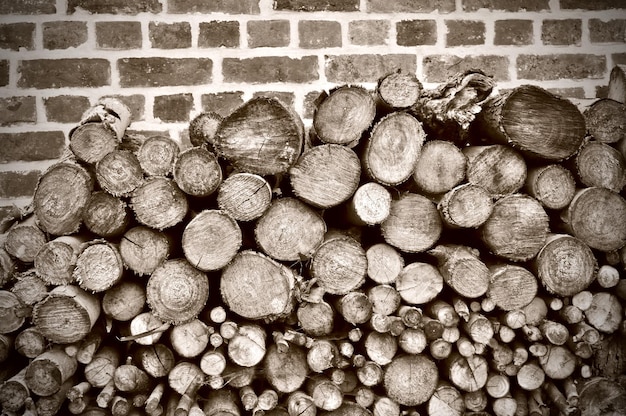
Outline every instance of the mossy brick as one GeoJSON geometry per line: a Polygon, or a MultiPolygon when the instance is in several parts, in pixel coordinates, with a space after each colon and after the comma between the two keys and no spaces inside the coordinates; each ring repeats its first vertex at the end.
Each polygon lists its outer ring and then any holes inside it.
{"type": "Polygon", "coordinates": [[[111,81],[111,66],[109,60],[96,58],[92,59],[88,58],[68,58],[66,59],[43,59],[23,60],[19,61],[17,70],[19,77],[17,83],[18,87],[23,88],[35,88],[39,89],[69,87],[81,87],[90,88],[110,85],[111,81]]]}
{"type": "Polygon", "coordinates": [[[588,26],[589,24],[589,31],[590,41],[593,43],[626,43],[626,19],[618,19],[606,20],[606,21],[598,19],[589,19],[588,26]]]}
{"type": "Polygon", "coordinates": [[[42,24],[43,46],[46,49],[54,50],[61,49],[75,48],[86,43],[88,39],[88,34],[87,23],[82,21],[54,21],[52,22],[45,22],[42,24]]]}
{"type": "Polygon", "coordinates": [[[516,64],[518,79],[538,80],[581,79],[599,79],[604,77],[607,73],[607,64],[605,55],[583,54],[554,54],[544,55],[524,54],[518,56],[516,64]]]}
{"type": "Polygon", "coordinates": [[[0,197],[5,199],[31,197],[33,196],[40,176],[43,173],[39,171],[29,171],[25,172],[13,171],[4,171],[0,173],[0,197]]]}
{"type": "Polygon", "coordinates": [[[233,111],[244,103],[243,96],[243,92],[239,91],[235,91],[233,92],[225,92],[206,94],[202,94],[201,99],[202,111],[207,112],[213,112],[225,117],[231,114],[233,111]]]}
{"type": "Polygon", "coordinates": [[[88,98],[83,96],[67,95],[58,95],[60,96],[44,97],[43,102],[47,121],[51,122],[68,123],[78,123],[81,119],[83,114],[90,106],[90,102],[88,98]]]}
{"type": "Polygon", "coordinates": [[[416,69],[416,55],[412,54],[390,54],[386,55],[370,54],[360,54],[356,55],[325,55],[325,73],[329,82],[340,83],[377,82],[382,76],[398,70],[410,73],[415,73],[416,69]]]}
{"type": "Polygon", "coordinates": [[[300,48],[307,49],[313,49],[339,47],[342,45],[341,23],[335,21],[319,20],[302,20],[298,23],[299,43],[300,48]]]}
{"type": "Polygon", "coordinates": [[[626,5],[623,0],[596,0],[592,1],[586,0],[560,0],[560,8],[564,10],[576,9],[577,10],[605,10],[622,9],[626,9],[626,5]]]}
{"type": "Polygon", "coordinates": [[[101,49],[120,50],[139,49],[142,45],[141,23],[138,21],[102,21],[96,23],[95,27],[96,33],[96,47],[101,49]]]}
{"type": "Polygon", "coordinates": [[[541,32],[541,38],[543,43],[547,45],[580,45],[582,36],[582,21],[579,19],[546,19],[542,21],[541,32]]]}
{"type": "Polygon", "coordinates": [[[518,46],[531,45],[533,42],[533,20],[515,19],[510,19],[508,20],[496,20],[494,23],[494,45],[501,46],[518,46]]]}
{"type": "Polygon", "coordinates": [[[4,86],[8,85],[9,81],[10,74],[9,71],[9,61],[7,60],[0,60],[0,86],[4,86]]]}
{"type": "Polygon", "coordinates": [[[275,0],[273,3],[274,10],[283,11],[295,11],[314,12],[318,11],[345,12],[350,12],[359,11],[360,1],[358,0],[275,0]]]}
{"type": "Polygon", "coordinates": [[[247,40],[249,48],[270,47],[284,47],[289,45],[290,39],[290,22],[287,20],[252,20],[247,22],[247,40]]]}
{"type": "Polygon", "coordinates": [[[0,0],[0,14],[5,15],[13,14],[20,15],[52,14],[56,13],[56,0],[31,0],[27,1],[9,0],[0,0]]]}
{"type": "Polygon", "coordinates": [[[285,107],[295,111],[295,107],[294,105],[295,101],[295,97],[293,93],[289,92],[275,91],[258,91],[253,94],[253,98],[261,97],[274,98],[280,101],[285,107]]]}
{"type": "Polygon", "coordinates": [[[131,122],[144,120],[145,112],[145,96],[142,94],[134,94],[130,95],[109,95],[103,97],[109,97],[114,98],[119,100],[123,103],[130,109],[131,113],[131,122]]]}
{"type": "Polygon", "coordinates": [[[37,161],[52,160],[60,158],[66,148],[64,132],[60,131],[40,131],[36,132],[0,133],[0,163],[7,163],[19,161],[37,161]]]}
{"type": "Polygon", "coordinates": [[[198,47],[203,48],[216,48],[220,47],[231,48],[237,48],[240,43],[240,37],[239,22],[235,21],[211,21],[209,22],[201,22],[199,26],[198,47]]]}
{"type": "Polygon", "coordinates": [[[469,45],[481,45],[485,43],[485,31],[486,29],[484,21],[472,20],[446,20],[445,23],[447,28],[446,39],[446,46],[451,47],[469,45]]]}
{"type": "Polygon", "coordinates": [[[152,48],[161,49],[176,49],[191,48],[191,25],[187,22],[175,22],[171,23],[163,22],[157,22],[153,21],[149,23],[149,38],[152,48]]]}
{"type": "Polygon", "coordinates": [[[159,119],[164,122],[188,122],[190,119],[190,114],[194,107],[192,94],[187,93],[156,96],[154,97],[153,114],[156,119],[159,119]]]}
{"type": "Polygon", "coordinates": [[[142,12],[153,13],[160,13],[162,10],[162,5],[160,0],[135,0],[131,1],[125,0],[109,0],[105,1],[99,0],[68,0],[67,9],[69,15],[81,10],[97,14],[122,14],[135,15],[142,12]]]}
{"type": "Polygon", "coordinates": [[[382,45],[387,44],[389,36],[391,25],[388,20],[376,19],[378,20],[358,20],[350,21],[348,27],[348,36],[350,44],[367,46],[382,45]]]}
{"type": "Polygon", "coordinates": [[[493,77],[495,81],[507,81],[510,79],[509,72],[509,58],[505,56],[495,55],[471,55],[462,57],[453,55],[428,55],[423,58],[423,70],[426,82],[439,83],[445,82],[452,76],[458,73],[474,69],[478,69],[484,72],[488,76],[493,77]]]}
{"type": "Polygon", "coordinates": [[[168,0],[168,12],[178,14],[200,13],[203,14],[217,13],[236,14],[260,14],[259,0],[212,0],[208,1],[204,0],[168,0]]]}
{"type": "Polygon", "coordinates": [[[468,12],[473,12],[485,9],[492,11],[497,11],[520,12],[525,11],[532,12],[550,10],[549,0],[527,0],[522,2],[518,0],[462,0],[463,11],[468,12]]]}
{"type": "Polygon", "coordinates": [[[36,102],[36,98],[33,96],[16,96],[12,97],[0,97],[0,125],[4,126],[23,123],[34,123],[37,121],[36,102]]]}
{"type": "Polygon", "coordinates": [[[241,59],[237,58],[224,58],[222,65],[223,77],[225,82],[240,82],[256,84],[263,83],[285,82],[298,83],[307,83],[315,81],[319,78],[318,58],[315,56],[304,56],[300,58],[293,58],[282,56],[266,56],[262,57],[257,57],[241,59]]]}
{"type": "Polygon", "coordinates": [[[4,49],[18,51],[21,49],[30,50],[34,50],[34,45],[35,23],[7,23],[5,24],[0,24],[0,49],[4,49]]]}
{"type": "Polygon", "coordinates": [[[455,11],[456,7],[454,0],[367,0],[367,11],[377,13],[396,13],[400,12],[413,13],[429,13],[437,11],[441,13],[449,13],[455,11]]]}
{"type": "Polygon", "coordinates": [[[212,83],[212,69],[213,63],[211,59],[207,58],[177,58],[155,57],[146,57],[142,58],[123,58],[116,61],[120,76],[120,85],[123,87],[146,87],[179,86],[200,85],[212,83]]]}
{"type": "Polygon", "coordinates": [[[399,46],[401,46],[435,45],[437,41],[437,25],[435,20],[403,20],[396,23],[396,41],[399,46]]]}

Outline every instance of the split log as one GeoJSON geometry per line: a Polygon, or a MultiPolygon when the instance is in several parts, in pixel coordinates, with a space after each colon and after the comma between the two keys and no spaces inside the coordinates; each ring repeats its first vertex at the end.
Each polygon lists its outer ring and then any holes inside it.
{"type": "Polygon", "coordinates": [[[467,158],[467,179],[470,184],[476,185],[481,187],[495,197],[500,197],[512,194],[521,189],[525,182],[527,177],[527,168],[525,160],[519,152],[509,146],[495,144],[497,145],[475,146],[469,146],[462,149],[463,153],[467,158]]]}
{"type": "Polygon", "coordinates": [[[389,111],[405,109],[415,106],[422,92],[422,84],[414,74],[398,71],[386,75],[380,78],[377,84],[376,91],[378,102],[378,112],[387,110],[389,111]]]}
{"type": "Polygon", "coordinates": [[[493,205],[492,196],[483,188],[479,186],[467,183],[455,187],[444,194],[437,206],[444,224],[451,228],[476,228],[482,225],[490,216],[493,210],[493,205]]]}
{"type": "Polygon", "coordinates": [[[609,81],[607,98],[614,100],[621,103],[626,103],[626,69],[625,65],[620,65],[618,64],[613,67],[611,71],[609,81]]]}
{"type": "Polygon", "coordinates": [[[383,243],[378,243],[371,246],[366,250],[367,268],[367,275],[370,279],[379,284],[390,284],[395,282],[398,276],[405,266],[404,259],[393,246],[383,243]]]}
{"type": "Polygon", "coordinates": [[[390,192],[383,186],[375,182],[367,182],[357,188],[349,202],[347,208],[349,221],[357,225],[374,225],[382,223],[390,215],[391,202],[392,198],[390,192]]]}
{"type": "MultiPolygon", "coordinates": [[[[614,192],[619,193],[626,184],[626,162],[620,152],[616,149],[608,144],[599,142],[589,142],[580,149],[575,158],[575,162],[576,174],[580,182],[587,187],[599,187],[608,189],[614,192]]],[[[623,111],[626,114],[626,105],[623,111]]]]}
{"type": "Polygon", "coordinates": [[[404,301],[410,305],[416,305],[424,304],[436,298],[439,293],[443,290],[444,279],[438,269],[427,263],[417,262],[413,262],[404,267],[396,279],[395,284],[396,289],[404,301]]]}
{"type": "Polygon", "coordinates": [[[169,256],[171,249],[171,243],[168,237],[164,234],[158,231],[145,226],[137,226],[127,230],[120,240],[119,247],[120,254],[125,266],[137,274],[144,275],[150,274],[169,256]]]}
{"type": "Polygon", "coordinates": [[[96,177],[99,184],[103,190],[114,196],[119,197],[129,196],[143,181],[143,173],[139,161],[134,153],[124,150],[115,150],[108,153],[99,160],[96,165],[96,177]]]}
{"type": "Polygon", "coordinates": [[[189,139],[193,147],[194,146],[205,146],[210,150],[212,150],[215,142],[215,137],[219,128],[220,123],[223,121],[224,117],[217,113],[212,111],[203,112],[194,117],[189,124],[189,139]]]}
{"type": "Polygon", "coordinates": [[[496,306],[503,310],[508,311],[518,309],[523,307],[530,303],[537,294],[538,286],[536,277],[526,269],[520,266],[506,264],[492,265],[489,269],[491,276],[487,292],[487,296],[495,302],[496,306]]]}
{"type": "Polygon", "coordinates": [[[187,198],[174,181],[164,177],[155,177],[146,181],[135,190],[132,195],[130,201],[132,210],[135,214],[137,221],[142,224],[158,230],[162,230],[173,226],[181,222],[187,214],[188,208],[187,198]]]}
{"type": "Polygon", "coordinates": [[[105,292],[101,302],[103,312],[109,317],[118,321],[128,321],[140,314],[143,310],[146,303],[146,294],[144,285],[138,282],[132,281],[121,281],[116,285],[109,289],[105,292]]]}
{"type": "Polygon", "coordinates": [[[125,201],[108,193],[101,191],[93,193],[86,205],[83,213],[82,220],[87,230],[103,238],[113,238],[123,234],[130,222],[130,211],[125,201]]]}
{"type": "Polygon", "coordinates": [[[244,367],[253,367],[260,363],[266,354],[266,334],[263,328],[256,324],[244,324],[239,327],[235,336],[228,342],[228,355],[233,362],[238,365],[244,367]]]}
{"type": "Polygon", "coordinates": [[[177,157],[174,164],[173,173],[174,180],[180,189],[187,194],[196,197],[206,197],[214,193],[217,189],[222,181],[222,170],[215,155],[204,147],[192,147],[181,152],[177,157]]]}
{"type": "Polygon", "coordinates": [[[141,345],[136,354],[135,353],[135,358],[140,367],[150,376],[154,378],[161,378],[167,376],[172,369],[176,364],[176,358],[173,351],[169,347],[162,343],[155,343],[151,345],[141,345]]]}
{"type": "Polygon", "coordinates": [[[424,355],[404,355],[397,357],[385,368],[384,382],[384,387],[388,397],[402,405],[407,406],[416,406],[428,401],[435,391],[439,380],[439,374],[435,363],[424,355]]]}
{"type": "Polygon", "coordinates": [[[307,357],[304,351],[300,348],[296,346],[289,346],[288,351],[281,353],[276,345],[270,345],[268,348],[264,358],[263,365],[264,372],[267,380],[271,386],[281,393],[291,393],[299,389],[304,383],[308,376],[309,370],[307,364],[307,357]]]}
{"type": "Polygon", "coordinates": [[[440,140],[430,140],[425,143],[422,148],[413,173],[413,179],[419,189],[428,194],[442,194],[449,191],[458,185],[465,179],[467,168],[467,158],[459,148],[451,142],[440,140]]]}
{"type": "Polygon", "coordinates": [[[550,164],[542,166],[529,168],[525,184],[524,189],[528,194],[536,199],[547,209],[558,210],[565,208],[571,201],[574,196],[576,183],[571,172],[561,165],[557,164],[550,164]]]}
{"type": "Polygon", "coordinates": [[[469,298],[476,298],[486,293],[488,289],[490,277],[489,268],[479,259],[477,250],[466,246],[454,245],[439,245],[427,252],[438,260],[439,268],[440,273],[447,285],[460,295],[469,298]]]}
{"type": "Polygon", "coordinates": [[[121,280],[124,270],[122,260],[117,246],[105,239],[95,239],[84,244],[77,258],[75,268],[73,272],[74,279],[82,289],[96,293],[105,291],[121,280]]]}
{"type": "Polygon", "coordinates": [[[607,98],[596,101],[583,112],[588,133],[597,141],[603,143],[616,143],[626,137],[626,103],[607,98]]]}
{"type": "Polygon", "coordinates": [[[60,390],[62,385],[72,377],[78,368],[76,359],[67,355],[61,348],[55,348],[45,352],[31,361],[27,368],[24,376],[27,385],[30,391],[40,396],[48,396],[52,395],[60,390]]]}
{"type": "Polygon", "coordinates": [[[428,401],[426,412],[430,416],[461,416],[465,414],[466,407],[463,396],[455,387],[444,381],[440,381],[435,391],[428,401]]]}
{"type": "Polygon", "coordinates": [[[341,295],[345,294],[358,288],[364,283],[367,270],[367,259],[364,250],[358,242],[350,237],[346,236],[331,237],[322,243],[315,252],[311,260],[310,269],[311,276],[316,279],[317,285],[323,289],[326,293],[341,295]]]}
{"type": "Polygon", "coordinates": [[[157,135],[147,138],[141,145],[137,151],[137,158],[141,168],[147,176],[167,176],[173,173],[174,163],[180,152],[179,144],[168,136],[157,135]]]}
{"type": "Polygon", "coordinates": [[[489,369],[488,364],[485,358],[476,354],[470,357],[464,357],[457,353],[453,353],[446,359],[446,363],[448,379],[460,390],[470,392],[484,388],[488,380],[489,369]]]}
{"type": "Polygon", "coordinates": [[[69,141],[69,148],[77,159],[88,164],[95,164],[103,158],[107,154],[117,149],[119,145],[119,141],[115,133],[103,123],[94,122],[90,122],[81,125],[72,130],[69,141]]]}
{"type": "Polygon", "coordinates": [[[526,154],[548,160],[559,161],[566,159],[576,153],[581,145],[586,133],[585,119],[576,106],[570,101],[557,96],[538,86],[522,85],[502,94],[493,96],[483,105],[483,110],[477,117],[477,126],[482,133],[492,140],[505,144],[509,144],[519,149],[526,154]]]}
{"type": "Polygon", "coordinates": [[[36,217],[32,215],[20,222],[13,225],[6,233],[6,238],[4,241],[4,248],[8,254],[12,256],[19,261],[26,263],[33,263],[36,256],[39,251],[48,241],[46,236],[42,230],[36,225],[36,217]]]}
{"type": "Polygon", "coordinates": [[[235,173],[228,176],[220,185],[218,189],[217,199],[217,203],[220,209],[228,212],[234,218],[239,221],[251,221],[260,217],[269,207],[272,201],[272,190],[268,182],[261,176],[248,173],[235,173]]]}

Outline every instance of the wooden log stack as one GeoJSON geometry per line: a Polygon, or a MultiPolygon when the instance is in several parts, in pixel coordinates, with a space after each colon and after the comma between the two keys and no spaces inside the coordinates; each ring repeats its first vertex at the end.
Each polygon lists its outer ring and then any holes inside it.
{"type": "Polygon", "coordinates": [[[521,416],[626,414],[626,190],[626,159],[624,67],[617,66],[611,73],[610,96],[581,111],[571,102],[530,84],[499,94],[492,79],[480,71],[461,72],[436,89],[426,90],[413,75],[396,72],[383,77],[372,91],[356,85],[338,87],[321,95],[310,128],[278,99],[253,98],[225,117],[205,112],[190,121],[189,144],[158,135],[136,144],[125,134],[131,112],[115,99],[101,100],[71,133],[67,156],[41,175],[30,209],[4,221],[0,259],[0,404],[2,415],[106,415],[427,416],[470,415],[521,416]]]}

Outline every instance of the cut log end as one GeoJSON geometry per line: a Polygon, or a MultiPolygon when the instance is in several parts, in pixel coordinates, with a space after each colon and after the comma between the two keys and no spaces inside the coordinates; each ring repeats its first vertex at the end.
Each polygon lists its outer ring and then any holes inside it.
{"type": "Polygon", "coordinates": [[[215,155],[204,147],[194,147],[181,152],[178,156],[175,162],[173,172],[174,180],[180,189],[187,194],[196,197],[206,197],[214,193],[222,181],[222,170],[215,155]]]}
{"type": "Polygon", "coordinates": [[[156,177],[147,181],[135,190],[130,200],[132,208],[138,221],[142,224],[158,230],[169,228],[181,222],[187,214],[188,208],[188,204],[186,196],[172,180],[164,177],[156,177]]]}
{"type": "Polygon", "coordinates": [[[426,402],[434,393],[438,383],[439,375],[436,364],[424,355],[406,355],[394,359],[385,369],[384,382],[385,389],[389,397],[402,405],[409,406],[416,406],[426,402]]]}
{"type": "Polygon", "coordinates": [[[270,205],[272,198],[272,190],[268,182],[262,177],[258,175],[247,173],[236,173],[229,176],[222,182],[218,190],[217,201],[219,208],[229,212],[237,221],[251,221],[261,216],[267,209],[270,205]]]}
{"type": "Polygon", "coordinates": [[[167,136],[158,135],[147,138],[141,145],[137,151],[137,158],[142,169],[148,176],[165,176],[171,174],[173,169],[174,163],[180,151],[178,144],[174,140],[167,136]]]}

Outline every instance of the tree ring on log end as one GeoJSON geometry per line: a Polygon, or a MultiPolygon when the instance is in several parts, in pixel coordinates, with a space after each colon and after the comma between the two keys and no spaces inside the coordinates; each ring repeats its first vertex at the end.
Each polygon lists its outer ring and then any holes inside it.
{"type": "Polygon", "coordinates": [[[433,394],[437,386],[439,377],[438,368],[432,360],[423,355],[405,355],[396,358],[386,367],[384,377],[384,385],[389,397],[404,406],[416,406],[426,402],[433,394]]]}

